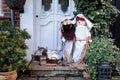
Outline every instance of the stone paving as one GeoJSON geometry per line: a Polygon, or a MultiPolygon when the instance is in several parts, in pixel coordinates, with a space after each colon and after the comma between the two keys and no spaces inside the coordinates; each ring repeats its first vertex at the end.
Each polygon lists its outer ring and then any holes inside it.
{"type": "MultiPolygon", "coordinates": [[[[50,77],[38,78],[25,77],[21,77],[21,78],[16,79],[19,80],[92,80],[90,79],[84,79],[80,77],[66,77],[68,78],[60,77],[50,77]]],[[[111,80],[120,80],[120,76],[115,76],[111,78],[113,79],[111,80]]]]}
{"type": "Polygon", "coordinates": [[[36,78],[24,77],[25,78],[20,78],[16,80],[91,80],[89,79],[84,79],[80,77],[66,77],[68,78],[62,77],[48,77],[40,78],[36,78]]]}

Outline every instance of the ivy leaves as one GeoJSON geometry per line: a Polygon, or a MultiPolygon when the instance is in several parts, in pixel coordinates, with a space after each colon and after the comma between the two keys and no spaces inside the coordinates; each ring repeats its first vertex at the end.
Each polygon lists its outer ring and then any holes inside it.
{"type": "Polygon", "coordinates": [[[109,29],[109,26],[113,24],[115,22],[116,18],[120,12],[120,11],[119,11],[111,4],[111,0],[74,0],[76,9],[77,10],[73,13],[76,15],[80,13],[84,14],[94,25],[95,28],[92,30],[92,33],[96,36],[102,37],[100,36],[102,35],[110,37],[108,36],[110,36],[109,31],[110,30],[106,30],[104,29],[109,29]]]}
{"type": "Polygon", "coordinates": [[[110,40],[111,34],[109,31],[109,26],[110,26],[115,22],[116,18],[120,13],[120,11],[116,9],[116,7],[111,4],[111,0],[74,0],[75,4],[76,11],[74,13],[75,16],[80,13],[84,14],[86,17],[87,18],[94,24],[94,26],[91,31],[92,35],[92,38],[93,40],[88,49],[88,54],[86,60],[89,66],[89,72],[91,76],[92,80],[97,80],[97,65],[102,61],[106,60],[113,66],[115,66],[117,71],[120,71],[120,66],[119,68],[120,62],[119,60],[120,56],[120,49],[119,49],[113,44],[113,40],[111,38],[110,40]]]}
{"type": "Polygon", "coordinates": [[[95,37],[90,45],[88,49],[88,52],[86,60],[88,64],[89,68],[89,71],[92,79],[95,80],[96,80],[97,76],[97,72],[99,72],[97,70],[98,64],[102,62],[103,61],[108,61],[112,67],[113,66],[116,66],[116,69],[118,69],[119,72],[120,67],[115,65],[117,65],[120,63],[118,61],[120,57],[120,49],[116,47],[113,43],[113,40],[111,39],[106,38],[108,37],[104,38],[95,37]]]}

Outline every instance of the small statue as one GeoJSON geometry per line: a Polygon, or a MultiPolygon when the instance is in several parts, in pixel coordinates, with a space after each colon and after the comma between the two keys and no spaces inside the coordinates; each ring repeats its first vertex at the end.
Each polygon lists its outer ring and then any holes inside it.
{"type": "Polygon", "coordinates": [[[91,43],[91,36],[90,31],[93,26],[93,25],[88,19],[87,20],[83,14],[78,14],[75,19],[76,28],[75,35],[76,39],[75,40],[75,49],[73,55],[73,59],[74,63],[72,64],[71,65],[78,68],[82,69],[85,65],[84,58],[85,60],[87,46],[90,41],[91,43]]]}
{"type": "Polygon", "coordinates": [[[73,62],[72,56],[73,57],[74,50],[75,46],[74,48],[75,44],[75,28],[76,28],[74,24],[70,23],[73,21],[70,19],[73,19],[69,17],[65,17],[63,21],[62,19],[61,26],[62,39],[63,45],[63,63],[65,63],[65,65],[73,62]]]}

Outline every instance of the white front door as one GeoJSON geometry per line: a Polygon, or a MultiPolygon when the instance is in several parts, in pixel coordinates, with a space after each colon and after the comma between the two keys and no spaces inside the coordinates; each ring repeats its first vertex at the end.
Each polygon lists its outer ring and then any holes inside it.
{"type": "Polygon", "coordinates": [[[74,7],[74,3],[73,0],[36,0],[35,3],[36,1],[35,5],[36,9],[35,7],[35,20],[36,25],[34,31],[35,29],[35,39],[34,37],[35,41],[34,39],[35,43],[35,47],[41,46],[46,47],[49,49],[53,49],[51,50],[57,49],[55,48],[61,44],[60,36],[61,38],[60,29],[60,22],[61,22],[60,20],[65,17],[65,15],[66,13],[70,15],[71,16],[73,16],[74,7]]]}

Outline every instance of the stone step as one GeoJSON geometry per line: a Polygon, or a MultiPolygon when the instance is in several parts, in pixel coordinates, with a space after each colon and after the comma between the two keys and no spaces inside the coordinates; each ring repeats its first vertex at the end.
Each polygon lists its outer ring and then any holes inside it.
{"type": "Polygon", "coordinates": [[[39,77],[37,78],[44,77],[66,77],[64,78],[69,77],[79,77],[83,78],[84,75],[83,74],[84,70],[79,70],[75,68],[72,68],[68,66],[61,66],[54,64],[45,64],[39,65],[39,62],[33,61],[29,66],[29,72],[31,77],[39,77]]]}
{"type": "Polygon", "coordinates": [[[17,80],[89,80],[91,79],[86,79],[79,77],[22,77],[17,80]]]}
{"type": "Polygon", "coordinates": [[[30,70],[30,76],[35,77],[33,76],[42,77],[70,77],[68,76],[77,77],[75,76],[83,77],[82,72],[76,70],[72,71],[74,70],[70,71],[72,70],[30,70]]]}

